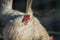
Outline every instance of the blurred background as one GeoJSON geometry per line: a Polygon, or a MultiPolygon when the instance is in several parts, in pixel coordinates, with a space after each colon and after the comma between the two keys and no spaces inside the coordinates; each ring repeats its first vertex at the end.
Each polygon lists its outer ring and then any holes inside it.
{"type": "MultiPolygon", "coordinates": [[[[34,14],[34,16],[36,16],[44,27],[45,27],[49,34],[49,35],[54,37],[54,40],[60,40],[60,0],[32,0],[33,2],[32,3],[32,7],[34,14]]],[[[26,1],[28,0],[13,0],[13,8],[14,10],[18,10],[24,12],[26,11],[26,1]]],[[[3,25],[0,25],[0,34],[2,34],[1,31],[2,31],[2,27],[1,26],[3,25]]],[[[2,40],[1,38],[0,40],[2,40]]],[[[1,23],[1,22],[0,21],[0,23],[1,23]]]]}

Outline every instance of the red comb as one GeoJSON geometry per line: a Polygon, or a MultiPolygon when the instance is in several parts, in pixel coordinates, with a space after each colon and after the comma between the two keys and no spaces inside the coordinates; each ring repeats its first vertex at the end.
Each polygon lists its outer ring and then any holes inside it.
{"type": "Polygon", "coordinates": [[[50,36],[50,40],[54,40],[54,37],[52,36],[50,36]]]}
{"type": "Polygon", "coordinates": [[[24,25],[28,25],[27,24],[30,19],[30,15],[25,15],[23,19],[24,25]]]}

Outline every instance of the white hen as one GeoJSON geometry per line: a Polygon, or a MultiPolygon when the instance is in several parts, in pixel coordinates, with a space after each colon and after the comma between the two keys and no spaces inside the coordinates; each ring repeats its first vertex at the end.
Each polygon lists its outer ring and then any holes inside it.
{"type": "Polygon", "coordinates": [[[13,20],[18,17],[25,14],[25,13],[15,10],[12,9],[13,0],[0,0],[1,5],[0,8],[0,19],[2,23],[4,26],[11,20],[13,20]]]}
{"type": "Polygon", "coordinates": [[[45,29],[39,22],[37,18],[33,16],[33,13],[31,9],[31,1],[33,0],[28,0],[27,7],[26,15],[23,16],[23,15],[17,18],[16,18],[12,21],[7,24],[3,30],[3,34],[4,40],[49,40],[49,36],[45,29]]]}

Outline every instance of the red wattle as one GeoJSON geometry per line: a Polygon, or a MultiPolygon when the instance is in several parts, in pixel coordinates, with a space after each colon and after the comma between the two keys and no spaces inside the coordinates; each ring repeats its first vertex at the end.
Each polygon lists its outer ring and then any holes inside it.
{"type": "Polygon", "coordinates": [[[30,19],[30,15],[25,15],[23,19],[24,25],[28,25],[27,24],[30,19]]]}

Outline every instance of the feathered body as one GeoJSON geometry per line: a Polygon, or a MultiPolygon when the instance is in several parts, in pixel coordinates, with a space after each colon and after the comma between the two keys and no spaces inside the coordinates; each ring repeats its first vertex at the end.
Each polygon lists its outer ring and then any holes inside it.
{"type": "Polygon", "coordinates": [[[4,38],[4,40],[49,40],[49,36],[45,29],[40,23],[36,17],[33,16],[33,13],[31,9],[31,4],[29,3],[29,1],[31,2],[31,0],[28,0],[28,4],[29,4],[27,8],[25,15],[22,15],[14,19],[14,20],[12,20],[5,26],[5,28],[3,29],[3,38],[4,38]],[[30,5],[30,6],[29,5],[30,5]]]}
{"type": "Polygon", "coordinates": [[[14,20],[13,21],[13,22],[8,23],[4,29],[3,32],[4,36],[4,40],[49,40],[49,38],[48,34],[45,29],[39,22],[36,17],[32,16],[34,17],[30,18],[31,19],[27,21],[29,21],[26,26],[24,23],[23,21],[22,23],[22,21],[24,17],[24,16],[20,17],[19,17],[14,20]]]}

